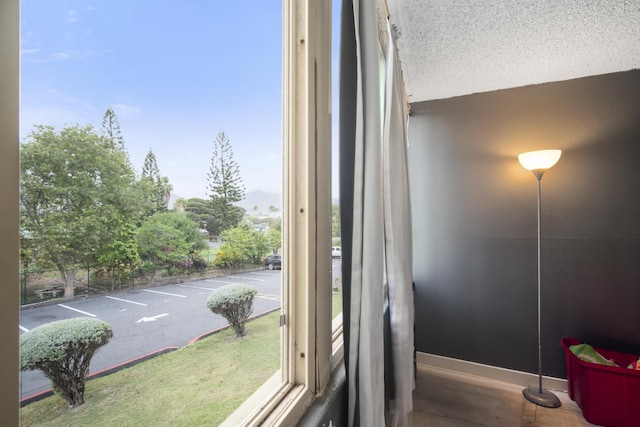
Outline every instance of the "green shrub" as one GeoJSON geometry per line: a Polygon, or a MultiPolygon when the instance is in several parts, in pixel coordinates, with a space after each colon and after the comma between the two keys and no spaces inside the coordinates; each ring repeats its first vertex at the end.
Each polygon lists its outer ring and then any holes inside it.
{"type": "Polygon", "coordinates": [[[76,407],[84,404],[84,397],[85,383],[91,359],[98,349],[109,342],[114,333],[110,324],[98,319],[81,317],[62,320],[42,325],[23,334],[20,338],[20,370],[40,370],[51,380],[53,390],[67,401],[70,407],[76,407]]]}
{"type": "Polygon", "coordinates": [[[219,247],[214,260],[214,265],[218,267],[231,269],[240,265],[242,258],[241,253],[236,250],[229,244],[225,242],[219,247]]]}
{"type": "Polygon", "coordinates": [[[253,311],[253,299],[257,293],[257,289],[250,286],[239,284],[232,284],[223,286],[213,291],[207,299],[207,307],[214,313],[223,316],[235,330],[237,336],[241,337],[245,335],[245,323],[253,311]]]}

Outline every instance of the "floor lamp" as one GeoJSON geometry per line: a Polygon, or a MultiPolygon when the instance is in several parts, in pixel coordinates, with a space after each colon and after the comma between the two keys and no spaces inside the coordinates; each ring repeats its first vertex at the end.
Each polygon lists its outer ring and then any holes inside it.
{"type": "Polygon", "coordinates": [[[540,296],[541,282],[541,254],[540,250],[541,242],[541,179],[544,173],[550,168],[556,164],[561,155],[561,150],[551,149],[527,152],[518,155],[519,163],[526,169],[532,171],[537,180],[538,195],[537,202],[537,287],[538,317],[537,321],[538,327],[538,387],[531,386],[523,390],[523,394],[526,399],[540,406],[555,408],[562,406],[557,396],[548,390],[542,388],[542,371],[541,330],[540,326],[541,310],[540,296]]]}

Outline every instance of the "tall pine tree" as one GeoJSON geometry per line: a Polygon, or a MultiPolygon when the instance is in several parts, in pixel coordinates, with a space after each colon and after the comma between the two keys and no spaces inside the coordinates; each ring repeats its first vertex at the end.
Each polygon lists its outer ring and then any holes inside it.
{"type": "Polygon", "coordinates": [[[161,176],[156,157],[152,150],[150,149],[144,160],[141,175],[141,180],[146,183],[151,204],[151,215],[158,212],[164,212],[168,210],[168,205],[171,192],[173,188],[167,177],[161,176]]]}
{"type": "Polygon", "coordinates": [[[243,209],[232,204],[243,200],[245,196],[245,188],[242,181],[238,164],[233,160],[233,152],[230,140],[223,132],[219,132],[214,141],[210,170],[208,174],[208,188],[212,202],[215,224],[212,231],[214,235],[218,235],[223,231],[235,227],[240,221],[245,213],[243,209]]]}
{"type": "Polygon", "coordinates": [[[103,117],[102,124],[102,136],[114,147],[124,151],[124,139],[122,135],[118,118],[114,110],[110,106],[106,111],[103,117]]]}

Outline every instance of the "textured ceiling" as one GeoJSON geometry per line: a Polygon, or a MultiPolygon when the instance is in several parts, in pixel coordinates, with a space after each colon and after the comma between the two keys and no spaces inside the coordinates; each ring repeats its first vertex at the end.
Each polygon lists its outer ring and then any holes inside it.
{"type": "Polygon", "coordinates": [[[640,0],[538,0],[386,0],[390,20],[401,32],[397,42],[408,99],[410,103],[554,81],[564,80],[640,68],[640,0]]]}

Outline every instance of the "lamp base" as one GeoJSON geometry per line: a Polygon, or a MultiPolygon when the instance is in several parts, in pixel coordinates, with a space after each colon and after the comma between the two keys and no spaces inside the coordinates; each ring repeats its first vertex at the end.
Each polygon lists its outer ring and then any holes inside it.
{"type": "Polygon", "coordinates": [[[541,389],[535,386],[531,386],[528,388],[523,390],[523,394],[526,399],[535,404],[541,406],[549,408],[557,408],[561,406],[560,400],[556,395],[549,391],[545,389],[541,389]]]}

